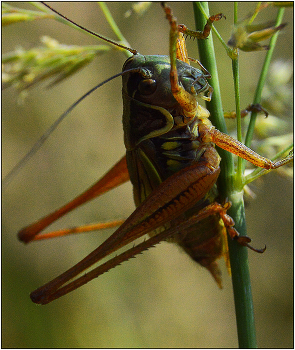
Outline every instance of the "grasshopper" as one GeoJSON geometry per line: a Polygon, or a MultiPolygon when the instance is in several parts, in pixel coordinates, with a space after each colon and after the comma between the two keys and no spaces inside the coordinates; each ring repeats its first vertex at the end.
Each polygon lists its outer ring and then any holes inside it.
{"type": "MultiPolygon", "coordinates": [[[[220,158],[215,148],[214,144],[247,160],[258,166],[268,169],[275,169],[291,161],[290,157],[275,163],[257,154],[239,142],[215,129],[210,123],[208,111],[199,104],[198,99],[201,95],[206,100],[211,100],[212,90],[207,80],[210,75],[203,67],[197,69],[190,66],[186,51],[183,37],[169,7],[165,6],[165,12],[170,25],[170,56],[142,56],[136,53],[124,63],[123,71],[123,99],[124,103],[123,120],[126,155],[99,181],[87,191],[62,208],[20,231],[19,238],[25,242],[46,237],[38,233],[54,221],[79,205],[131,179],[134,189],[134,195],[137,208],[111,237],[79,263],[52,281],[32,293],[31,297],[34,302],[45,304],[75,289],[133,256],[163,240],[169,240],[177,243],[196,261],[209,270],[217,282],[221,287],[221,277],[216,259],[227,256],[227,238],[225,230],[242,245],[249,246],[250,238],[240,237],[234,227],[233,221],[226,213],[230,203],[218,204],[218,193],[216,183],[219,173],[220,158]],[[81,277],[67,284],[67,282],[101,259],[146,233],[150,234],[151,238],[112,259],[81,277]]],[[[50,233],[57,236],[66,232],[50,233]]],[[[211,16],[212,22],[220,17],[211,16]]],[[[87,231],[89,227],[79,229],[87,231]]],[[[67,233],[79,230],[69,230],[67,233]]]]}

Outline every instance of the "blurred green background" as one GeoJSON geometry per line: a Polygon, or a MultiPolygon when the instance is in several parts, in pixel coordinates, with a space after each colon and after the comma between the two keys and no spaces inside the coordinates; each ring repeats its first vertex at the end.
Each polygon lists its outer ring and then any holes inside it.
{"type": "MultiPolygon", "coordinates": [[[[104,275],[76,291],[46,306],[37,306],[30,301],[29,293],[67,269],[97,247],[111,232],[94,233],[23,245],[17,239],[16,234],[19,229],[45,215],[76,196],[102,176],[124,153],[122,126],[121,82],[119,77],[94,93],[76,108],[3,193],[2,210],[2,346],[11,348],[140,347],[216,347],[238,347],[231,281],[221,260],[224,273],[224,288],[221,292],[207,271],[194,263],[173,244],[163,243],[104,275]]],[[[258,347],[283,348],[293,347],[293,180],[272,173],[250,187],[257,193],[257,199],[250,202],[246,212],[248,231],[255,247],[267,245],[267,251],[262,255],[249,252],[258,342],[258,347]]],[[[125,59],[123,54],[113,51],[98,59],[73,77],[50,89],[41,85],[32,90],[23,104],[17,104],[17,93],[11,89],[5,90],[2,96],[3,176],[7,173],[60,114],[84,93],[101,81],[120,71],[125,59]]],[[[168,54],[168,25],[159,4],[153,4],[143,18],[133,14],[127,19],[123,15],[130,7],[130,2],[107,3],[129,44],[143,54],[168,54]]],[[[48,35],[65,44],[96,44],[97,40],[51,20],[42,20],[29,23],[19,23],[3,29],[3,51],[6,52],[20,46],[27,49],[37,45],[42,35],[48,35]]],[[[126,218],[134,209],[131,185],[126,184],[83,207],[52,225],[54,229],[112,219],[126,218]]],[[[80,2],[50,3],[55,8],[78,23],[109,37],[115,38],[96,3],[80,2]]],[[[241,53],[241,75],[242,105],[247,106],[251,101],[265,52],[241,53]]],[[[234,109],[231,62],[218,42],[216,46],[221,87],[225,112],[234,109]]],[[[293,60],[293,26],[292,9],[287,9],[285,19],[289,24],[280,35],[275,53],[275,59],[293,60]]],[[[229,39],[233,18],[233,4],[223,2],[210,4],[210,14],[222,12],[228,17],[215,25],[225,40],[229,39]]],[[[179,23],[185,23],[189,28],[194,28],[191,3],[181,2],[171,4],[179,23]]],[[[254,9],[254,3],[239,4],[239,17],[243,18],[254,9]]],[[[277,9],[270,8],[260,14],[258,23],[275,17],[277,9]]],[[[190,56],[198,57],[193,40],[188,42],[190,56]]]]}

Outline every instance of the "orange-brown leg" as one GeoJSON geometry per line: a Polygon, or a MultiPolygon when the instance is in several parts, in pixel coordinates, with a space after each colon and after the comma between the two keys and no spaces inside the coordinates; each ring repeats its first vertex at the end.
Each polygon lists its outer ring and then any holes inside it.
{"type": "Polygon", "coordinates": [[[53,238],[60,237],[72,234],[79,233],[84,233],[93,231],[97,231],[105,229],[117,227],[123,224],[125,220],[116,220],[112,221],[92,224],[91,224],[63,229],[46,233],[40,234],[35,235],[31,240],[31,241],[35,241],[53,238]]]}
{"type": "Polygon", "coordinates": [[[178,25],[178,29],[179,31],[187,36],[194,38],[200,39],[204,39],[208,38],[209,34],[210,34],[213,22],[218,21],[222,18],[226,18],[222,13],[218,13],[220,14],[210,16],[208,19],[203,31],[194,31],[190,30],[183,24],[178,25]]]}
{"type": "MultiPolygon", "coordinates": [[[[224,223],[232,238],[239,238],[243,239],[240,243],[247,246],[250,240],[248,237],[240,237],[236,231],[232,235],[233,220],[225,213],[230,206],[230,203],[227,203],[223,206],[217,203],[213,203],[202,210],[197,214],[191,217],[187,220],[176,226],[161,232],[132,248],[118,255],[73,281],[67,284],[67,282],[103,257],[108,255],[122,246],[118,240],[114,239],[114,234],[104,243],[84,259],[76,265],[58,277],[31,293],[31,298],[35,303],[46,304],[76,289],[120,264],[149,248],[175,234],[180,230],[184,230],[213,214],[219,213],[224,223]]],[[[221,283],[218,279],[217,282],[221,283]]],[[[264,250],[258,251],[263,252],[264,250]]]]}
{"type": "MultiPolygon", "coordinates": [[[[248,106],[240,112],[242,118],[248,115],[250,112],[263,113],[264,113],[267,118],[269,114],[266,109],[265,109],[259,104],[251,104],[248,106]]],[[[236,117],[236,112],[227,112],[229,113],[224,113],[224,117],[230,119],[235,119],[236,117]]]]}
{"type": "MultiPolygon", "coordinates": [[[[76,208],[92,199],[97,197],[110,190],[124,183],[129,180],[129,175],[125,156],[116,164],[96,183],[88,189],[83,193],[70,202],[65,205],[52,213],[32,224],[24,228],[19,232],[18,236],[20,240],[26,243],[31,241],[44,229],[52,223],[64,215],[76,208]]],[[[57,232],[54,236],[60,236],[57,232]]],[[[64,235],[63,230],[60,235],[64,235]]],[[[89,228],[85,230],[85,231],[89,231],[89,228]]]]}
{"type": "MultiPolygon", "coordinates": [[[[46,303],[77,288],[83,284],[98,276],[97,271],[101,274],[107,270],[114,267],[119,263],[134,255],[128,256],[116,264],[114,262],[106,263],[107,268],[103,267],[96,268],[85,275],[70,283],[63,287],[67,282],[106,256],[138,238],[160,227],[171,221],[171,217],[176,218],[190,208],[206,194],[216,182],[220,171],[219,166],[220,159],[216,151],[213,147],[209,147],[204,153],[201,161],[181,170],[170,177],[160,184],[157,189],[150,194],[147,198],[108,239],[80,262],[58,277],[44,286],[35,291],[32,297],[36,303],[46,303]]],[[[156,239],[162,240],[176,231],[167,231],[162,238],[162,232],[156,239]]]]}
{"type": "Polygon", "coordinates": [[[256,249],[249,245],[251,241],[250,237],[244,236],[240,236],[236,229],[234,227],[235,224],[233,219],[227,214],[227,210],[230,208],[231,204],[232,203],[228,202],[223,205],[220,204],[216,202],[214,202],[203,209],[198,213],[198,217],[201,219],[203,215],[205,217],[203,218],[213,215],[217,213],[219,214],[230,237],[232,239],[234,239],[238,241],[238,243],[251,249],[257,252],[262,253],[265,251],[265,248],[261,249],[256,249]]]}
{"type": "Polygon", "coordinates": [[[200,136],[204,142],[212,142],[221,148],[226,150],[246,160],[259,167],[266,169],[275,169],[288,163],[293,161],[293,154],[290,153],[287,157],[281,160],[274,162],[258,154],[240,142],[228,135],[223,133],[216,129],[212,126],[201,124],[199,127],[200,136]]]}

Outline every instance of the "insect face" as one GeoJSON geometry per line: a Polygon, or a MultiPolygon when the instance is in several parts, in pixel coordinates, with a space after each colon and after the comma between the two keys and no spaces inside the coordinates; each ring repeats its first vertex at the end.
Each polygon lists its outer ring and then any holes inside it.
{"type": "MultiPolygon", "coordinates": [[[[123,67],[123,71],[130,69],[135,69],[136,71],[123,75],[123,90],[124,112],[123,122],[125,134],[125,145],[128,150],[133,148],[145,139],[162,135],[173,129],[192,122],[192,121],[185,121],[185,112],[174,97],[171,90],[170,75],[170,57],[166,56],[149,56],[135,55],[127,60],[123,67]]],[[[186,91],[197,98],[202,93],[206,93],[210,88],[204,73],[200,70],[195,68],[184,62],[177,60],[177,67],[179,82],[186,91]]]]}

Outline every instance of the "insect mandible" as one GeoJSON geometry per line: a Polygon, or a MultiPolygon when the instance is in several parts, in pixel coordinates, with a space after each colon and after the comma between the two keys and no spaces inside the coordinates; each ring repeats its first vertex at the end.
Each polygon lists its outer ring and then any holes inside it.
{"type": "MultiPolygon", "coordinates": [[[[202,69],[194,69],[189,64],[186,56],[179,53],[184,46],[183,42],[176,44],[177,40],[181,40],[176,22],[167,6],[165,10],[171,26],[170,42],[171,56],[147,56],[135,55],[124,63],[123,71],[131,68],[135,71],[123,75],[123,92],[124,110],[123,114],[124,136],[127,154],[94,188],[83,197],[89,199],[127,181],[130,175],[134,188],[135,201],[138,208],[110,238],[81,262],[54,280],[32,293],[32,299],[38,303],[47,303],[75,289],[123,261],[164,239],[170,239],[180,244],[192,258],[208,269],[221,285],[220,275],[216,259],[226,254],[226,236],[223,229],[226,227],[231,237],[246,245],[250,239],[239,237],[233,226],[233,222],[226,214],[228,203],[223,206],[216,202],[218,195],[215,183],[218,176],[220,159],[214,147],[215,144],[250,161],[254,164],[266,168],[276,168],[286,163],[289,159],[274,163],[258,155],[230,137],[213,128],[208,119],[209,113],[198,102],[199,95],[205,92],[205,98],[210,99],[212,91],[207,80],[210,74],[202,69]],[[105,256],[146,233],[153,232],[150,239],[64,286],[65,283],[105,256]]],[[[39,232],[60,216],[82,203],[81,197],[74,203],[22,230],[19,236],[25,242],[38,238],[39,232]]]]}

